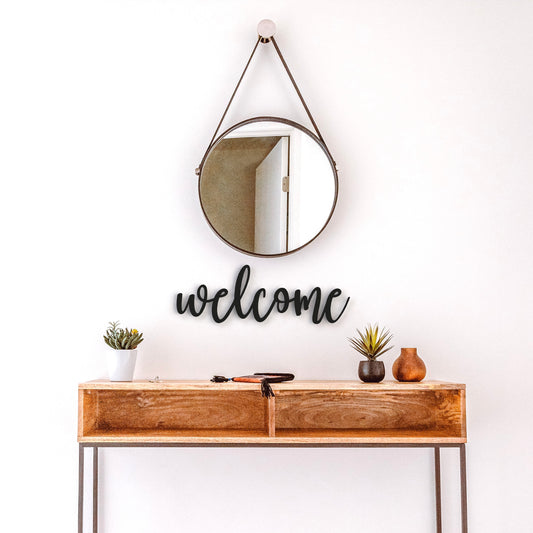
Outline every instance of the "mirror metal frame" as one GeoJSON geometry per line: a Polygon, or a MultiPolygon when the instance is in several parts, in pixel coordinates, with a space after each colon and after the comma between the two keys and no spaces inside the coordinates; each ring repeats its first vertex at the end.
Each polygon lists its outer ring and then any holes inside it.
{"type": "Polygon", "coordinates": [[[338,195],[338,173],[336,164],[330,152],[324,142],[315,134],[307,128],[293,121],[283,118],[267,116],[261,116],[242,121],[230,127],[216,138],[207,149],[203,158],[197,170],[198,178],[198,194],[203,214],[213,232],[226,244],[235,250],[254,257],[271,258],[286,256],[295,253],[313,242],[324,230],[331,219],[337,203],[338,195]],[[231,132],[243,126],[259,122],[267,122],[270,121],[279,122],[298,129],[312,138],[320,147],[328,158],[333,174],[335,189],[333,202],[329,216],[320,230],[313,238],[304,244],[292,250],[275,254],[261,254],[248,251],[233,244],[224,238],[216,229],[212,224],[207,215],[202,201],[201,192],[201,182],[203,169],[210,153],[215,149],[219,142],[231,132]]]}

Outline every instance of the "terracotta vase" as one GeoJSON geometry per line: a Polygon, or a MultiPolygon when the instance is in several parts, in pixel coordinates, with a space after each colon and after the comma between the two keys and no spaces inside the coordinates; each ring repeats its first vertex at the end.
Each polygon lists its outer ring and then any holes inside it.
{"type": "Polygon", "coordinates": [[[401,354],[394,362],[392,372],[395,379],[401,382],[418,382],[423,380],[426,374],[426,367],[422,359],[417,354],[417,348],[401,348],[401,354]]]}

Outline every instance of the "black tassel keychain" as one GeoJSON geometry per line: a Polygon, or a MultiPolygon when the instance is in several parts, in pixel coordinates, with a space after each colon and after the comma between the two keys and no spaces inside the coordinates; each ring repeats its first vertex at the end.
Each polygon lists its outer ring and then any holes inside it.
{"type": "Polygon", "coordinates": [[[261,383],[261,392],[263,397],[268,398],[275,396],[270,384],[271,383],[277,383],[287,381],[292,381],[294,378],[294,374],[286,373],[256,373],[252,375],[240,376],[231,378],[227,378],[223,376],[214,376],[211,380],[212,382],[219,383],[231,381],[240,382],[261,383]]]}

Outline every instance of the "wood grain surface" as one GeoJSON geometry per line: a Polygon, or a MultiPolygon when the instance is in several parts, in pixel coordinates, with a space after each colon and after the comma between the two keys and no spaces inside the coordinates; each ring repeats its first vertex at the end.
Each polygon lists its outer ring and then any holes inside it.
{"type": "Polygon", "coordinates": [[[462,406],[460,391],[446,390],[438,391],[418,390],[399,391],[280,391],[276,399],[276,430],[283,429],[365,429],[446,430],[451,435],[461,436],[462,406]]]}
{"type": "MultiPolygon", "coordinates": [[[[396,381],[384,381],[380,383],[365,383],[353,380],[330,380],[326,381],[312,380],[298,380],[294,381],[270,384],[273,390],[362,390],[420,390],[465,389],[465,385],[461,384],[439,381],[428,381],[407,383],[400,383],[396,381]]],[[[145,380],[136,380],[132,382],[111,382],[107,380],[94,380],[79,384],[79,389],[86,389],[139,390],[164,390],[168,389],[187,390],[260,390],[260,384],[231,382],[219,383],[214,383],[208,380],[163,380],[156,382],[145,380]]]]}
{"type": "Polygon", "coordinates": [[[267,409],[267,429],[269,437],[274,437],[276,430],[276,420],[275,415],[276,411],[275,406],[275,397],[271,397],[266,400],[268,402],[267,409]]]}
{"type": "Polygon", "coordinates": [[[99,390],[97,394],[96,429],[110,431],[117,429],[227,429],[264,430],[267,416],[267,404],[258,392],[244,391],[174,391],[170,390],[156,391],[99,390]]]}
{"type": "Polygon", "coordinates": [[[97,410],[96,402],[97,392],[93,390],[84,390],[80,388],[78,391],[78,437],[80,438],[92,432],[96,429],[96,418],[95,414],[97,410]]]}
{"type": "Polygon", "coordinates": [[[352,443],[369,444],[384,444],[395,443],[418,444],[453,443],[465,443],[467,438],[450,436],[445,432],[389,430],[278,430],[275,437],[268,436],[265,432],[238,430],[117,430],[104,432],[99,431],[79,438],[79,442],[88,443],[100,442],[105,443],[169,443],[212,444],[265,444],[269,445],[282,444],[348,444],[352,443]]]}

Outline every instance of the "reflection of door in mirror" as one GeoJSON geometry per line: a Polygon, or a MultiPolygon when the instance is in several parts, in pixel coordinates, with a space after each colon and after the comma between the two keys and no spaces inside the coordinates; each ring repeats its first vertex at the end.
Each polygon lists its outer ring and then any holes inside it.
{"type": "Polygon", "coordinates": [[[200,176],[200,198],[206,216],[213,228],[225,241],[243,251],[262,256],[273,256],[293,251],[305,245],[320,233],[332,212],[336,198],[336,178],[331,160],[317,139],[300,128],[274,119],[240,125],[221,137],[209,152],[200,176]]]}
{"type": "Polygon", "coordinates": [[[256,169],[255,194],[255,215],[254,252],[260,254],[275,254],[288,251],[287,225],[288,193],[282,182],[288,175],[289,137],[282,137],[256,169]]]}
{"type": "Polygon", "coordinates": [[[330,163],[320,147],[311,137],[298,130],[294,129],[290,137],[290,153],[289,162],[290,174],[288,224],[288,250],[293,250],[313,239],[321,230],[331,211],[335,196],[334,185],[330,163]]]}

